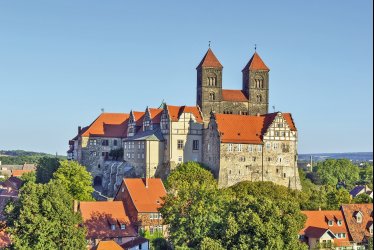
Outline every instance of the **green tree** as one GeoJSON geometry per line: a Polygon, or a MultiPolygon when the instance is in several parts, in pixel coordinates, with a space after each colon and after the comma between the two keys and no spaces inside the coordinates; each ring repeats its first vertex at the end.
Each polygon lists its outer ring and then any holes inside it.
{"type": "Polygon", "coordinates": [[[364,193],[362,194],[361,194],[357,196],[353,199],[352,203],[358,204],[362,204],[373,203],[373,200],[368,194],[364,193]]]}
{"type": "Polygon", "coordinates": [[[201,250],[225,250],[225,249],[222,245],[220,241],[205,237],[202,241],[199,248],[201,250]]]}
{"type": "Polygon", "coordinates": [[[90,173],[86,169],[86,168],[75,161],[64,160],[60,162],[60,166],[57,170],[53,175],[53,179],[59,180],[73,198],[74,199],[82,201],[86,201],[93,200],[92,194],[94,190],[92,186],[92,177],[90,173]]]}
{"type": "Polygon", "coordinates": [[[326,203],[326,207],[323,207],[323,209],[332,210],[338,210],[342,204],[348,204],[351,202],[351,198],[349,193],[346,189],[342,188],[337,189],[336,187],[332,186],[326,186],[322,187],[326,190],[326,198],[327,196],[326,203]]]}
{"type": "Polygon", "coordinates": [[[300,210],[300,206],[293,192],[284,187],[268,182],[242,182],[230,188],[232,192],[230,205],[228,207],[227,213],[224,217],[225,219],[221,226],[223,234],[219,237],[226,249],[306,249],[306,245],[300,243],[296,236],[303,227],[306,219],[300,210]]]}
{"type": "Polygon", "coordinates": [[[77,225],[82,223],[80,213],[73,213],[72,204],[72,198],[61,183],[57,181],[52,181],[47,184],[37,184],[29,182],[24,185],[21,190],[19,200],[9,203],[5,209],[5,214],[7,218],[7,231],[12,237],[12,249],[33,249],[37,250],[48,249],[86,249],[85,229],[77,225]]]}
{"type": "Polygon", "coordinates": [[[222,221],[222,214],[224,210],[224,195],[222,195],[223,190],[218,190],[216,182],[212,174],[197,163],[192,162],[188,162],[177,167],[170,175],[167,181],[168,193],[165,199],[163,207],[160,210],[165,221],[169,226],[169,238],[174,246],[196,249],[204,238],[212,235],[217,227],[222,221]]]}
{"type": "Polygon", "coordinates": [[[44,157],[39,159],[36,170],[36,182],[39,183],[48,183],[52,178],[55,171],[60,167],[60,163],[58,158],[50,157],[44,157]]]}
{"type": "Polygon", "coordinates": [[[365,163],[363,167],[360,168],[360,180],[361,184],[365,184],[369,186],[372,190],[373,186],[373,164],[367,163],[365,163]]]}
{"type": "Polygon", "coordinates": [[[28,182],[36,183],[36,173],[34,172],[27,172],[29,173],[24,173],[20,178],[24,183],[24,184],[28,182]]]}
{"type": "Polygon", "coordinates": [[[322,162],[319,162],[315,168],[315,171],[318,177],[324,185],[336,186],[339,182],[344,182],[349,190],[352,187],[360,180],[359,173],[360,172],[359,167],[355,165],[347,159],[339,159],[337,160],[333,159],[329,159],[322,162]]]}

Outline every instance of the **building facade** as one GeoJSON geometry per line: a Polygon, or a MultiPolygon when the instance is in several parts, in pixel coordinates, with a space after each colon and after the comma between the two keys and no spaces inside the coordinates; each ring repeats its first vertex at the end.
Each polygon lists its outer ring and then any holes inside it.
{"type": "Polygon", "coordinates": [[[268,113],[269,97],[269,70],[256,51],[242,71],[243,77],[241,90],[231,90],[223,89],[222,80],[223,67],[210,48],[204,56],[197,68],[197,106],[172,106],[164,103],[160,108],[146,108],[143,112],[134,111],[124,114],[102,113],[90,126],[78,129],[78,135],[69,142],[70,146],[68,153],[69,159],[76,160],[87,167],[92,174],[96,185],[101,185],[111,197],[121,184],[121,180],[125,177],[166,178],[173,169],[179,164],[190,161],[203,162],[212,169],[221,187],[232,185],[242,180],[261,181],[271,181],[295,189],[301,189],[297,166],[297,146],[298,136],[296,127],[291,115],[287,113],[268,113]],[[234,136],[231,131],[236,131],[234,136]]]}

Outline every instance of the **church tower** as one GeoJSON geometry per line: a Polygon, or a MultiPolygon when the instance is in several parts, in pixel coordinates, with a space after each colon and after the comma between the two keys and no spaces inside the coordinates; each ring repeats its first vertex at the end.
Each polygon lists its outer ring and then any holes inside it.
{"type": "Polygon", "coordinates": [[[213,111],[220,113],[220,104],[222,100],[222,71],[223,67],[210,48],[209,48],[202,60],[196,69],[197,71],[197,105],[200,107],[205,119],[210,116],[210,112],[213,111]]]}
{"type": "Polygon", "coordinates": [[[249,100],[249,111],[250,115],[255,115],[259,113],[264,114],[268,113],[269,99],[269,72],[270,70],[265,64],[260,57],[256,51],[242,71],[243,77],[243,91],[249,100]]]}

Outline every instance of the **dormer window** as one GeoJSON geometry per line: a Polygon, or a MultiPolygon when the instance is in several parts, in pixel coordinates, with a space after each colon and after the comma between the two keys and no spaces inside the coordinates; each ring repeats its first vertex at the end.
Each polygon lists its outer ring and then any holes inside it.
{"type": "Polygon", "coordinates": [[[328,224],[329,226],[333,226],[334,225],[334,221],[330,220],[329,219],[328,224]]]}
{"type": "Polygon", "coordinates": [[[126,225],[124,224],[120,224],[120,226],[121,230],[125,230],[126,229],[126,225]]]}
{"type": "Polygon", "coordinates": [[[338,220],[337,223],[338,226],[342,226],[342,220],[338,220]]]}
{"type": "Polygon", "coordinates": [[[110,226],[112,231],[113,229],[113,232],[116,228],[115,224],[111,224],[110,226]]]}
{"type": "Polygon", "coordinates": [[[358,210],[355,214],[356,222],[358,223],[362,223],[363,217],[362,213],[359,211],[358,210]]]}

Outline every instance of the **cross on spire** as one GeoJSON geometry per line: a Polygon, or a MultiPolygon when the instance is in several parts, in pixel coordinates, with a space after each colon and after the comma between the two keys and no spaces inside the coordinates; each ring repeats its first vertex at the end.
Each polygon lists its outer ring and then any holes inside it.
{"type": "Polygon", "coordinates": [[[255,51],[257,51],[257,44],[255,44],[254,47],[255,51]]]}
{"type": "Polygon", "coordinates": [[[208,43],[209,49],[211,46],[211,41],[209,41],[209,45],[208,43]]]}

